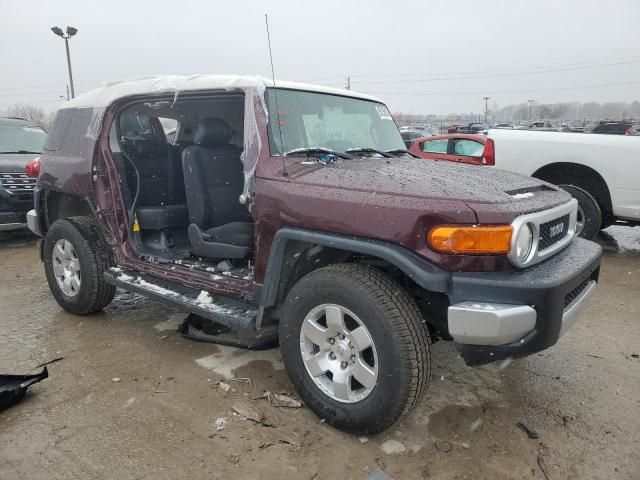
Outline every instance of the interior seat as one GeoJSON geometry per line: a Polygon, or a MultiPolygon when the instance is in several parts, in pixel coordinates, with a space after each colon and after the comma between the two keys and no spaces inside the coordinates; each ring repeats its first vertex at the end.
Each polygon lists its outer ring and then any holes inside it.
{"type": "Polygon", "coordinates": [[[244,181],[243,168],[240,157],[242,149],[230,143],[233,133],[232,129],[224,120],[217,118],[205,118],[200,121],[194,136],[194,144],[185,148],[182,154],[182,162],[190,224],[188,230],[192,254],[210,258],[244,258],[249,254],[253,238],[253,222],[247,208],[238,201],[243,190],[244,181]]]}
{"type": "Polygon", "coordinates": [[[124,192],[126,202],[131,206],[135,194],[135,210],[139,225],[142,230],[163,230],[173,228],[184,228],[189,224],[188,211],[186,203],[180,160],[172,146],[168,144],[161,128],[155,129],[144,129],[143,125],[147,123],[151,126],[151,120],[136,113],[135,115],[123,115],[121,119],[122,149],[132,162],[125,162],[114,154],[114,159],[126,173],[128,185],[137,187],[124,192]],[[135,163],[135,170],[131,164],[135,163]]]}

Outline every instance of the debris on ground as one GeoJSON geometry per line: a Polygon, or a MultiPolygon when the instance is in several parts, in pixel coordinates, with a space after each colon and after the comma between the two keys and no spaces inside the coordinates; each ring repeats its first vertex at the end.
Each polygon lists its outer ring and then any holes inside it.
{"type": "Polygon", "coordinates": [[[549,468],[545,459],[543,455],[542,454],[538,454],[537,459],[537,463],[539,468],[543,474],[546,480],[550,480],[550,478],[548,472],[549,468]]]}
{"type": "Polygon", "coordinates": [[[293,398],[283,394],[279,394],[266,391],[261,398],[266,398],[270,406],[284,408],[299,408],[303,405],[301,402],[293,398]]]}
{"type": "Polygon", "coordinates": [[[246,402],[237,402],[232,405],[232,411],[236,414],[242,417],[253,421],[257,423],[263,423],[264,419],[264,414],[258,409],[252,406],[246,402]]]}
{"type": "Polygon", "coordinates": [[[382,470],[379,468],[367,475],[366,480],[394,480],[387,473],[382,470]]]}
{"type": "Polygon", "coordinates": [[[470,429],[472,431],[477,431],[482,428],[483,423],[483,419],[484,418],[480,417],[477,419],[471,424],[470,429]]]}
{"type": "Polygon", "coordinates": [[[364,444],[368,442],[369,441],[367,437],[359,437],[359,439],[360,443],[364,444]]]}
{"type": "Polygon", "coordinates": [[[32,375],[0,375],[0,411],[21,401],[27,391],[28,387],[48,377],[48,371],[45,366],[40,373],[32,375]]]}
{"type": "Polygon", "coordinates": [[[218,417],[214,422],[214,426],[216,427],[216,431],[220,431],[225,429],[227,425],[228,421],[227,417],[218,417]]]}
{"type": "Polygon", "coordinates": [[[400,454],[406,451],[405,445],[396,440],[388,440],[381,445],[381,448],[385,454],[400,454]]]}
{"type": "Polygon", "coordinates": [[[121,380],[121,378],[119,377],[114,377],[110,380],[115,383],[119,383],[121,380]]]}
{"type": "Polygon", "coordinates": [[[221,381],[218,384],[221,390],[226,393],[230,391],[231,388],[229,384],[221,381]]]}
{"type": "Polygon", "coordinates": [[[539,437],[538,433],[532,429],[527,425],[523,422],[517,422],[516,425],[519,428],[527,434],[528,438],[533,439],[538,439],[539,437]]]}
{"type": "Polygon", "coordinates": [[[452,450],[452,446],[450,442],[443,440],[437,440],[436,439],[435,444],[436,449],[442,452],[446,453],[452,450]]]}
{"type": "Polygon", "coordinates": [[[61,356],[59,357],[57,357],[45,362],[40,364],[33,368],[36,369],[37,369],[56,362],[63,360],[66,357],[61,356]]]}
{"type": "Polygon", "coordinates": [[[227,458],[230,463],[234,463],[235,464],[239,463],[239,455],[235,453],[233,453],[229,455],[228,454],[227,458]]]}

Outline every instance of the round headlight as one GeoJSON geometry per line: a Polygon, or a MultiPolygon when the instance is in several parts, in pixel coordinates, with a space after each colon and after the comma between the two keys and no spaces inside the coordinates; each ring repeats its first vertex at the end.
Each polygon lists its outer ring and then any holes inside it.
{"type": "Polygon", "coordinates": [[[533,245],[533,232],[530,226],[527,224],[522,226],[517,234],[515,245],[516,252],[516,256],[520,262],[525,262],[529,256],[531,252],[533,245]]]}

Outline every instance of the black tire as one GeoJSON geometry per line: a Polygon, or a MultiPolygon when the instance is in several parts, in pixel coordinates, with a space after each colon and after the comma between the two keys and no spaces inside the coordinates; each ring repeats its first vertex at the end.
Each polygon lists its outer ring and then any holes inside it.
{"type": "Polygon", "coordinates": [[[371,267],[355,264],[338,264],[316,270],[306,275],[295,284],[286,298],[279,328],[281,355],[290,378],[299,394],[307,406],[319,416],[338,428],[352,433],[373,434],[383,431],[411,412],[425,394],[431,374],[430,335],[422,315],[416,304],[402,288],[387,275],[371,267]],[[333,304],[344,307],[354,313],[368,329],[377,352],[378,364],[378,376],[376,384],[366,398],[354,403],[343,403],[332,398],[318,387],[308,372],[302,357],[300,333],[304,319],[311,310],[322,304],[333,304]]]}
{"type": "Polygon", "coordinates": [[[109,250],[95,222],[89,217],[72,217],[55,221],[49,229],[45,237],[43,250],[45,274],[51,291],[58,304],[68,312],[79,315],[84,315],[96,312],[102,309],[112,301],[115,294],[115,287],[105,282],[103,275],[106,270],[113,265],[109,250]],[[70,242],[79,263],[81,281],[76,293],[71,296],[65,294],[55,277],[53,266],[53,250],[58,240],[66,240],[70,242]]]}
{"type": "Polygon", "coordinates": [[[591,240],[595,238],[601,229],[603,220],[602,211],[596,199],[588,192],[582,188],[572,185],[558,185],[573,196],[578,202],[580,211],[578,220],[580,221],[580,216],[583,215],[584,226],[579,234],[580,237],[591,240]]]}

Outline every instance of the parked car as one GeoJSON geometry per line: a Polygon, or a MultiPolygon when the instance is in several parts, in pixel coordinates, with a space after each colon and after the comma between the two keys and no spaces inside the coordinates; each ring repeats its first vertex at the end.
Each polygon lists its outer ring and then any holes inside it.
{"type": "Polygon", "coordinates": [[[485,156],[485,144],[487,141],[485,135],[459,134],[447,134],[438,136],[422,137],[414,140],[408,150],[413,154],[423,159],[440,160],[481,165],[492,165],[493,160],[491,148],[485,156]]]}
{"type": "Polygon", "coordinates": [[[473,365],[529,355],[552,346],[580,315],[598,282],[601,248],[596,244],[575,237],[577,202],[566,192],[538,180],[505,171],[417,159],[408,153],[390,112],[380,100],[364,94],[314,85],[267,81],[261,77],[212,76],[156,77],[112,84],[72,99],[58,111],[42,156],[34,207],[28,216],[30,228],[42,238],[40,251],[51,294],[66,311],[83,316],[109,305],[118,287],[139,293],[239,332],[236,345],[277,331],[283,363],[304,404],[333,425],[351,432],[379,433],[413,410],[427,390],[431,369],[430,344],[437,340],[454,340],[463,359],[473,365]],[[160,122],[168,118],[178,122],[174,144],[168,143],[160,122]]]}
{"type": "Polygon", "coordinates": [[[417,138],[419,138],[425,136],[425,132],[416,130],[401,130],[400,133],[403,141],[406,147],[409,148],[412,142],[417,138]]]}
{"type": "Polygon", "coordinates": [[[33,206],[33,190],[35,186],[35,179],[28,177],[24,170],[28,161],[40,155],[47,135],[45,131],[37,125],[27,120],[19,118],[0,117],[0,236],[5,235],[9,232],[26,229],[26,214],[33,206]]]}
{"type": "Polygon", "coordinates": [[[490,127],[488,124],[480,123],[471,123],[467,126],[458,128],[456,133],[462,133],[475,134],[488,131],[490,127]]]}
{"type": "Polygon", "coordinates": [[[495,167],[532,176],[563,187],[579,201],[578,231],[581,236],[591,239],[602,229],[616,223],[630,225],[640,225],[640,173],[637,160],[640,156],[640,138],[636,136],[603,135],[578,133],[564,133],[560,135],[542,132],[491,130],[487,138],[495,143],[495,167]]]}
{"type": "Polygon", "coordinates": [[[635,135],[638,134],[634,131],[633,124],[629,122],[601,122],[590,132],[596,134],[623,135],[635,135]]]}
{"type": "Polygon", "coordinates": [[[509,123],[498,123],[494,125],[490,128],[501,129],[514,129],[516,128],[513,124],[509,123]]]}
{"type": "Polygon", "coordinates": [[[558,131],[560,130],[557,126],[550,122],[546,121],[537,121],[539,122],[534,122],[529,125],[528,128],[529,130],[550,131],[558,131]]]}

